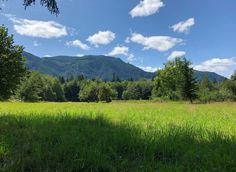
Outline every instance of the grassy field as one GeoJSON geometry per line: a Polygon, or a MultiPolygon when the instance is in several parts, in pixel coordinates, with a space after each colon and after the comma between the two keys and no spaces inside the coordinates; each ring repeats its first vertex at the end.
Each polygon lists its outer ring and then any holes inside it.
{"type": "Polygon", "coordinates": [[[217,171],[221,172],[226,171],[236,171],[236,103],[219,103],[204,105],[181,103],[128,102],[114,102],[109,104],[97,103],[0,103],[0,171],[117,171],[178,171],[182,172],[186,171],[217,171]]]}

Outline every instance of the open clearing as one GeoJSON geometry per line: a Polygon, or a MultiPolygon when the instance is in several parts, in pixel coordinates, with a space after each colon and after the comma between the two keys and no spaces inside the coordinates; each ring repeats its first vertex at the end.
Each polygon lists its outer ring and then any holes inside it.
{"type": "Polygon", "coordinates": [[[145,101],[135,102],[113,102],[109,104],[101,103],[0,103],[0,171],[222,171],[236,171],[236,103],[218,103],[202,105],[185,103],[157,103],[145,101]]]}

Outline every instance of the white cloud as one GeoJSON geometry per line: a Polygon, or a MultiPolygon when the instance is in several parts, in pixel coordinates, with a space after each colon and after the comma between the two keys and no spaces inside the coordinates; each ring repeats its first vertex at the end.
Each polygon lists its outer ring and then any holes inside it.
{"type": "Polygon", "coordinates": [[[39,41],[34,41],[33,44],[33,46],[37,47],[37,46],[41,45],[37,42],[39,41]]]}
{"type": "Polygon", "coordinates": [[[191,18],[185,21],[182,21],[170,27],[172,28],[174,32],[183,33],[188,33],[190,29],[195,23],[195,22],[194,18],[191,18]]]}
{"type": "Polygon", "coordinates": [[[99,44],[106,45],[113,41],[114,40],[116,36],[114,35],[116,34],[110,31],[99,31],[99,32],[93,35],[88,37],[87,40],[89,42],[93,45],[98,46],[99,44]]]}
{"type": "Polygon", "coordinates": [[[198,65],[195,65],[194,68],[196,70],[202,71],[217,72],[223,72],[227,71],[230,66],[236,65],[236,60],[235,62],[234,58],[215,58],[205,61],[202,63],[198,65]]]}
{"type": "Polygon", "coordinates": [[[148,16],[154,14],[159,11],[160,8],[164,6],[164,2],[163,4],[162,0],[141,0],[139,4],[130,11],[130,15],[134,18],[135,17],[148,16]]]}
{"type": "Polygon", "coordinates": [[[53,57],[50,55],[45,55],[42,57],[53,57]]]}
{"type": "Polygon", "coordinates": [[[186,53],[185,51],[173,51],[168,58],[168,60],[173,60],[178,57],[183,57],[187,54],[186,53]]]}
{"type": "Polygon", "coordinates": [[[117,46],[115,47],[114,47],[112,51],[108,54],[106,55],[111,56],[123,55],[126,56],[128,61],[131,62],[137,59],[135,57],[132,53],[129,53],[129,48],[125,46],[117,46]]]}
{"type": "Polygon", "coordinates": [[[129,50],[129,48],[124,46],[117,46],[113,48],[113,50],[107,55],[114,56],[119,55],[123,55],[128,56],[129,50]]]}
{"type": "Polygon", "coordinates": [[[132,53],[128,55],[127,59],[129,62],[133,62],[133,61],[137,60],[134,55],[134,53],[133,55],[132,53]]]}
{"type": "Polygon", "coordinates": [[[156,67],[152,67],[146,66],[147,67],[139,66],[138,65],[139,68],[147,72],[155,72],[161,68],[156,67]]]}
{"type": "Polygon", "coordinates": [[[83,57],[85,55],[83,54],[78,54],[75,56],[79,57],[83,57]]]}
{"type": "Polygon", "coordinates": [[[70,41],[66,42],[66,45],[69,46],[78,47],[84,50],[89,50],[90,48],[88,45],[83,43],[79,40],[73,40],[75,41],[70,41]]]}
{"type": "Polygon", "coordinates": [[[162,52],[166,51],[172,48],[178,44],[182,43],[183,41],[182,39],[170,37],[168,36],[154,36],[146,37],[142,35],[137,33],[133,33],[130,39],[132,42],[140,44],[144,46],[144,50],[150,49],[154,49],[159,51],[162,52]]]}
{"type": "Polygon", "coordinates": [[[17,33],[21,35],[34,37],[47,38],[57,38],[68,35],[66,27],[54,21],[48,21],[32,20],[17,18],[15,16],[8,14],[4,15],[9,18],[14,24],[14,28],[17,33]]]}

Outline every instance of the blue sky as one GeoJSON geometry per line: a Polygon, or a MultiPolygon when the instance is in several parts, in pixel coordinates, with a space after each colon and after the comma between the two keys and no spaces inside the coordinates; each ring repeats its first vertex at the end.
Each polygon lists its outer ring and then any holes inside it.
{"type": "Polygon", "coordinates": [[[58,0],[58,5],[61,13],[57,16],[51,14],[43,7],[37,4],[24,10],[22,4],[23,0],[12,0],[4,2],[0,2],[2,7],[0,18],[0,23],[8,27],[10,33],[14,34],[15,43],[24,45],[25,50],[41,57],[46,56],[64,55],[77,56],[90,54],[109,55],[120,58],[125,61],[131,63],[144,69],[150,71],[163,67],[163,63],[173,59],[177,56],[186,56],[187,59],[191,60],[195,69],[205,71],[212,71],[223,75],[229,77],[236,68],[236,22],[235,18],[236,14],[236,0],[230,0],[140,0],[85,0],[58,0]]]}

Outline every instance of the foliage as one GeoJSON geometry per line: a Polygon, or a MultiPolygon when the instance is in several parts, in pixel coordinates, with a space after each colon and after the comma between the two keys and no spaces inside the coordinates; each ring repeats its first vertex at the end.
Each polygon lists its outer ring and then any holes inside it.
{"type": "Polygon", "coordinates": [[[19,90],[19,94],[21,99],[25,101],[29,101],[33,102],[38,101],[64,101],[64,92],[61,85],[57,79],[46,75],[41,74],[37,72],[33,72],[29,74],[29,75],[25,82],[24,82],[19,90]]]}
{"type": "Polygon", "coordinates": [[[160,97],[167,97],[172,100],[180,100],[178,99],[185,100],[189,100],[192,102],[195,97],[196,99],[196,81],[194,77],[194,70],[190,67],[191,63],[184,58],[177,58],[173,61],[170,61],[166,63],[164,68],[163,69],[158,71],[157,77],[154,80],[153,96],[160,97]]]}
{"type": "Polygon", "coordinates": [[[5,100],[10,98],[10,97],[14,92],[17,88],[18,84],[19,85],[22,78],[25,74],[25,67],[24,65],[25,63],[23,55],[22,57],[23,47],[18,45],[14,45],[13,35],[9,36],[8,31],[4,26],[0,26],[0,100],[5,100]]]}
{"type": "MultiPolygon", "coordinates": [[[[40,0],[40,3],[41,5],[46,7],[50,12],[55,14],[59,14],[59,10],[57,5],[57,1],[55,0],[40,0]]],[[[23,4],[25,7],[25,8],[32,5],[36,3],[36,0],[23,0],[23,4]]],[[[6,1],[8,0],[4,0],[6,1]]]]}
{"type": "Polygon", "coordinates": [[[113,93],[113,91],[108,84],[104,83],[100,83],[102,84],[99,84],[98,93],[98,97],[99,101],[104,101],[108,103],[109,102],[111,102],[113,93]]]}
{"type": "Polygon", "coordinates": [[[74,80],[70,81],[69,81],[64,84],[64,88],[65,96],[66,100],[69,101],[75,102],[80,100],[78,96],[78,95],[80,91],[80,83],[79,85],[78,81],[74,80]]]}
{"type": "Polygon", "coordinates": [[[231,80],[236,81],[236,69],[231,77],[231,80]]]}
{"type": "Polygon", "coordinates": [[[88,82],[84,82],[81,88],[81,90],[79,94],[80,99],[81,101],[92,102],[97,102],[99,101],[98,94],[98,83],[93,81],[86,81],[88,82]]]}

